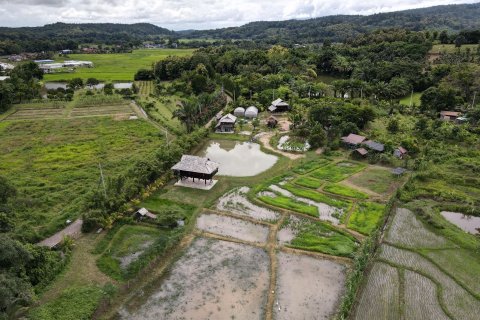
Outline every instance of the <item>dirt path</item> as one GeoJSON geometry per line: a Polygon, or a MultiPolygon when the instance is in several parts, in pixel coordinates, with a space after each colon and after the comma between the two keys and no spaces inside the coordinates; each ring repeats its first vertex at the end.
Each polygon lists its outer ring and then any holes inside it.
{"type": "Polygon", "coordinates": [[[266,133],[264,133],[259,136],[259,140],[265,148],[274,152],[282,155],[293,160],[294,160],[306,157],[305,156],[304,154],[298,154],[290,153],[279,150],[275,148],[270,145],[270,140],[274,135],[276,133],[270,132],[266,133]]]}
{"type": "Polygon", "coordinates": [[[74,238],[78,238],[81,234],[81,229],[83,221],[84,220],[78,219],[72,223],[62,230],[56,233],[50,237],[45,239],[38,243],[38,245],[42,246],[46,246],[50,248],[54,247],[60,243],[66,235],[67,236],[74,238]]]}
{"type": "Polygon", "coordinates": [[[57,298],[64,290],[76,286],[84,286],[97,285],[101,286],[109,282],[117,283],[99,270],[96,264],[97,255],[93,255],[92,252],[97,242],[98,237],[104,237],[105,233],[100,235],[94,234],[86,234],[76,241],[72,252],[71,259],[66,268],[59,277],[53,283],[44,294],[42,294],[39,303],[42,304],[57,298]]]}
{"type": "MultiPolygon", "coordinates": [[[[216,115],[210,119],[211,120],[206,123],[204,127],[208,129],[209,128],[210,128],[212,122],[216,121],[216,115]]],[[[227,102],[225,106],[221,111],[222,111],[234,100],[227,94],[225,94],[227,98],[227,102]]]]}

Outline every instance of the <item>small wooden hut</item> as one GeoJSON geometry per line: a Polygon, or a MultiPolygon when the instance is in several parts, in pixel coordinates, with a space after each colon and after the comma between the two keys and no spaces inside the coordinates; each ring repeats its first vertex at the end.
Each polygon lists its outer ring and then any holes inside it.
{"type": "Polygon", "coordinates": [[[172,169],[176,177],[180,180],[192,178],[195,183],[195,178],[205,180],[205,185],[207,182],[207,180],[212,180],[214,175],[218,172],[219,164],[207,158],[190,155],[183,155],[180,162],[179,162],[172,167],[172,169]]]}

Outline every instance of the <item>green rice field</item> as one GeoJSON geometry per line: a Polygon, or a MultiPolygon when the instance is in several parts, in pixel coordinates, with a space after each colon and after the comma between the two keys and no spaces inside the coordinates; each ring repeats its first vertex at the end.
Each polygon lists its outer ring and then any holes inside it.
{"type": "Polygon", "coordinates": [[[152,64],[169,56],[186,56],[191,55],[194,50],[190,49],[141,49],[135,50],[131,53],[105,54],[72,54],[65,58],[57,58],[56,61],[60,62],[66,60],[84,60],[93,62],[94,68],[78,68],[74,73],[66,73],[46,74],[44,78],[47,81],[66,81],[75,78],[81,78],[85,80],[92,77],[102,81],[133,81],[135,72],[142,68],[151,68],[152,64]]]}

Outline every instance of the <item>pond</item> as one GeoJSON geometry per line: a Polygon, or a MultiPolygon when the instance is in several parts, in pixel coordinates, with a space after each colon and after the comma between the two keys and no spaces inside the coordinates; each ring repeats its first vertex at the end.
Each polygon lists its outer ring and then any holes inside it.
{"type": "Polygon", "coordinates": [[[67,89],[67,83],[59,82],[49,82],[45,83],[45,89],[48,90],[56,90],[60,88],[63,89],[67,89]]]}
{"type": "Polygon", "coordinates": [[[221,140],[212,140],[201,150],[200,155],[208,158],[216,162],[220,163],[219,175],[240,177],[253,176],[265,171],[272,167],[276,163],[278,159],[276,156],[265,153],[260,149],[260,145],[256,143],[221,140]]]}
{"type": "Polygon", "coordinates": [[[463,230],[467,232],[472,234],[476,234],[480,233],[479,231],[480,227],[480,217],[477,217],[463,214],[463,213],[452,212],[446,211],[442,211],[441,214],[445,219],[454,224],[463,230]]]}

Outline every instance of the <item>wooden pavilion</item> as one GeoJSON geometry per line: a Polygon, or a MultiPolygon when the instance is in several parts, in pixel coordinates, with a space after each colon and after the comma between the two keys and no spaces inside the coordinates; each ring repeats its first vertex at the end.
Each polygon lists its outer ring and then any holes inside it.
{"type": "Polygon", "coordinates": [[[190,155],[183,155],[180,162],[179,162],[172,167],[172,169],[176,177],[180,180],[192,178],[194,183],[196,178],[205,180],[205,184],[207,184],[207,180],[212,180],[214,175],[218,173],[219,163],[212,161],[207,158],[190,155]]]}

